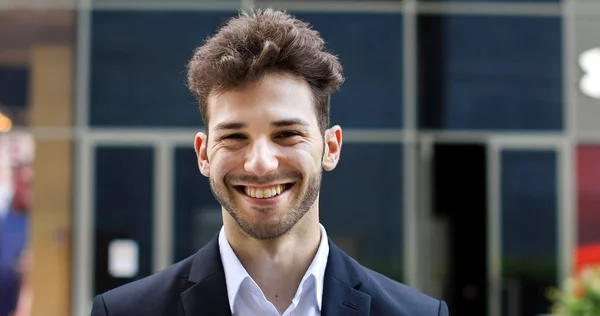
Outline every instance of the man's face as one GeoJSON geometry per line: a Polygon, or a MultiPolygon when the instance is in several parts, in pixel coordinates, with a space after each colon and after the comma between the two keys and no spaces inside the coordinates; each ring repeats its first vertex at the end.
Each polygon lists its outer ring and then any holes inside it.
{"type": "Polygon", "coordinates": [[[341,145],[341,129],[336,125],[322,134],[319,129],[308,84],[304,81],[281,75],[268,75],[255,84],[209,97],[208,103],[209,123],[207,136],[201,133],[197,136],[195,145],[201,172],[209,178],[211,188],[216,199],[244,232],[251,237],[262,240],[276,238],[286,233],[311,210],[316,212],[321,181],[321,168],[332,170],[338,162],[341,145]]]}

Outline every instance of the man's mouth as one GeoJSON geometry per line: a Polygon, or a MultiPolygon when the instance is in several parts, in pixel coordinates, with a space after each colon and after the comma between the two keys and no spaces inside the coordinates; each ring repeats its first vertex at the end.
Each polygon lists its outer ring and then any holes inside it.
{"type": "Polygon", "coordinates": [[[257,188],[259,187],[245,186],[236,186],[236,189],[240,192],[245,194],[250,197],[254,198],[261,199],[271,198],[279,195],[285,192],[290,189],[293,185],[293,183],[286,184],[275,185],[268,187],[263,187],[257,188]]]}

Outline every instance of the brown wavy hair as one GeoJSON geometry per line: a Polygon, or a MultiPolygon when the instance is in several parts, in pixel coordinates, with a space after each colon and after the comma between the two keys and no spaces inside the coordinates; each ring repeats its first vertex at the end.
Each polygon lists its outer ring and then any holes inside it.
{"type": "Polygon", "coordinates": [[[239,16],[232,18],[201,46],[196,49],[187,66],[188,76],[188,87],[199,103],[204,125],[208,126],[209,114],[207,108],[207,100],[210,95],[221,93],[259,81],[266,74],[275,73],[289,75],[305,80],[311,88],[319,128],[323,131],[330,125],[330,97],[340,87],[344,80],[342,67],[337,57],[326,50],[324,40],[312,26],[292,16],[286,12],[272,9],[256,9],[249,13],[241,12],[239,16]]]}

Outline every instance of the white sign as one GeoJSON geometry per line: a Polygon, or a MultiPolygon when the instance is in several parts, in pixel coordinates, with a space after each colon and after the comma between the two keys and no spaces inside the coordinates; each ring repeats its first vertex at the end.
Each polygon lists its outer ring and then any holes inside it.
{"type": "Polygon", "coordinates": [[[110,242],[109,247],[109,271],[110,275],[116,278],[131,278],[137,275],[139,263],[139,248],[137,243],[132,240],[117,239],[110,242]]]}
{"type": "Polygon", "coordinates": [[[582,93],[592,98],[600,99],[600,48],[594,48],[583,52],[579,58],[579,64],[584,73],[584,74],[580,81],[579,86],[582,93]]]}

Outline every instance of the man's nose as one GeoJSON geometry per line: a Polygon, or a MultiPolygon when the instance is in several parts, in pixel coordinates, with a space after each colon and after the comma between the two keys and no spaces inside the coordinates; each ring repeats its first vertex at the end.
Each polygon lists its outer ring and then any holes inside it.
{"type": "Polygon", "coordinates": [[[254,141],[248,151],[246,161],[244,167],[247,172],[252,173],[258,176],[262,176],[267,174],[272,171],[276,170],[278,167],[277,150],[274,145],[268,139],[259,139],[254,141]]]}

